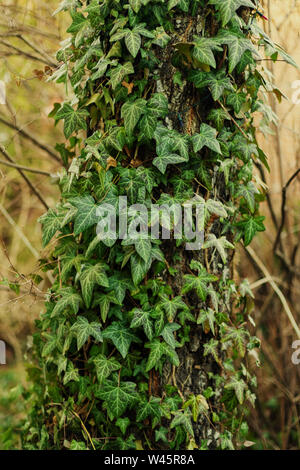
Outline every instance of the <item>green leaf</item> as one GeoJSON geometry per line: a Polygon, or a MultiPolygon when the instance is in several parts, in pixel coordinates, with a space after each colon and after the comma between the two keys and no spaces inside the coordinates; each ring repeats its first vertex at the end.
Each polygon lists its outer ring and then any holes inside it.
{"type": "Polygon", "coordinates": [[[153,39],[153,44],[155,44],[162,48],[163,48],[167,45],[171,38],[170,37],[165,31],[162,25],[161,27],[157,27],[153,32],[155,36],[154,41],[153,39]]]}
{"type": "Polygon", "coordinates": [[[216,340],[212,338],[209,342],[204,344],[204,356],[208,356],[210,354],[213,356],[217,363],[218,362],[219,362],[218,352],[219,342],[216,340]]]}
{"type": "Polygon", "coordinates": [[[92,196],[86,195],[87,196],[73,198],[70,200],[71,204],[77,208],[78,210],[75,217],[74,234],[75,236],[83,232],[88,228],[93,225],[94,225],[99,221],[99,217],[97,215],[97,206],[92,196]]]}
{"type": "Polygon", "coordinates": [[[107,338],[111,340],[124,359],[127,355],[132,342],[141,342],[138,337],[133,334],[124,322],[119,321],[117,322],[115,321],[103,331],[103,338],[107,338]]]}
{"type": "Polygon", "coordinates": [[[131,62],[127,62],[123,65],[119,65],[115,68],[111,70],[110,77],[110,82],[112,86],[113,90],[121,83],[125,76],[129,75],[134,73],[134,68],[131,62]]]}
{"type": "Polygon", "coordinates": [[[234,16],[237,9],[242,6],[248,7],[252,9],[256,8],[255,4],[250,0],[209,0],[208,4],[216,5],[216,7],[220,13],[223,27],[227,25],[228,23],[232,18],[234,16]]]}
{"type": "Polygon", "coordinates": [[[79,350],[88,340],[91,335],[98,342],[102,342],[103,340],[100,324],[96,322],[89,323],[89,321],[85,317],[79,316],[76,322],[72,326],[71,330],[76,333],[77,343],[77,349],[79,350]]]}
{"type": "Polygon", "coordinates": [[[202,244],[202,249],[213,248],[215,248],[218,252],[224,264],[225,264],[227,260],[227,256],[226,249],[233,249],[235,248],[233,244],[228,241],[225,236],[223,236],[219,238],[217,238],[214,234],[210,233],[207,238],[207,239],[203,245],[202,244]]]}
{"type": "Polygon", "coordinates": [[[255,187],[254,183],[250,181],[247,185],[244,184],[239,186],[235,194],[236,197],[243,197],[246,202],[247,205],[251,211],[253,213],[255,209],[255,194],[259,193],[258,189],[255,187]]]}
{"type": "Polygon", "coordinates": [[[139,34],[133,30],[128,30],[125,36],[125,43],[129,51],[134,58],[136,57],[141,46],[141,38],[140,34],[139,34]]]}
{"type": "Polygon", "coordinates": [[[187,309],[187,306],[179,295],[173,299],[168,299],[170,298],[166,295],[164,294],[160,296],[161,298],[159,305],[165,310],[168,320],[168,321],[172,322],[173,321],[178,310],[187,309]]]}
{"type": "Polygon", "coordinates": [[[165,118],[168,113],[168,100],[166,96],[162,93],[154,93],[147,103],[147,108],[152,115],[156,117],[160,117],[165,118]]]}
{"type": "Polygon", "coordinates": [[[209,38],[201,37],[203,38],[194,38],[195,44],[193,51],[193,57],[201,63],[209,65],[214,68],[216,67],[216,63],[214,55],[213,50],[222,51],[222,47],[218,45],[216,40],[209,38]]]}
{"type": "Polygon", "coordinates": [[[244,400],[244,393],[246,389],[247,391],[247,386],[243,379],[239,379],[237,376],[233,376],[232,378],[231,376],[230,382],[225,385],[225,388],[228,389],[233,389],[240,404],[242,404],[244,400]]]}
{"type": "Polygon", "coordinates": [[[197,320],[197,324],[203,324],[206,322],[208,322],[211,332],[215,335],[215,330],[214,326],[216,321],[215,314],[215,312],[210,308],[206,309],[208,310],[202,310],[197,320]]]}
{"type": "Polygon", "coordinates": [[[79,277],[81,285],[82,293],[84,301],[87,307],[90,307],[91,303],[94,286],[97,285],[105,287],[109,287],[108,279],[105,273],[105,269],[106,265],[100,262],[94,265],[91,265],[84,268],[79,277]]]}
{"type": "Polygon", "coordinates": [[[64,376],[63,384],[65,385],[71,381],[79,382],[80,378],[78,371],[78,369],[74,367],[73,363],[69,362],[67,370],[64,376]]]}
{"type": "Polygon", "coordinates": [[[118,370],[121,368],[121,364],[113,357],[108,359],[107,357],[101,354],[98,354],[97,356],[90,358],[89,363],[93,363],[95,366],[98,381],[101,385],[112,373],[113,372],[118,370]]]}
{"type": "Polygon", "coordinates": [[[44,214],[37,220],[42,224],[43,228],[42,239],[43,243],[43,247],[44,247],[48,244],[55,234],[61,227],[65,214],[65,213],[61,214],[58,210],[56,213],[53,209],[49,209],[47,213],[44,214]]]}
{"type": "Polygon", "coordinates": [[[131,422],[130,423],[130,419],[127,417],[125,418],[118,418],[116,422],[116,427],[117,425],[120,429],[123,435],[126,434],[126,431],[131,422]]]}
{"type": "Polygon", "coordinates": [[[137,422],[144,421],[146,418],[151,417],[155,417],[158,419],[162,418],[161,417],[161,408],[160,403],[161,399],[156,397],[151,396],[149,401],[144,400],[139,402],[137,409],[137,422]]]}
{"type": "Polygon", "coordinates": [[[128,101],[123,104],[121,111],[121,116],[124,120],[124,124],[126,132],[130,135],[133,131],[139,120],[141,116],[145,111],[147,102],[143,99],[138,99],[134,101],[128,101]]]}
{"type": "Polygon", "coordinates": [[[140,121],[139,126],[141,133],[140,137],[144,137],[148,139],[152,139],[154,135],[155,130],[157,126],[157,119],[156,117],[152,115],[147,113],[142,117],[140,121]]]}
{"type": "Polygon", "coordinates": [[[176,164],[188,161],[185,159],[187,158],[180,156],[182,155],[174,154],[170,154],[168,155],[161,155],[155,158],[154,159],[152,163],[155,166],[164,174],[168,165],[172,164],[176,164]]]}
{"type": "Polygon", "coordinates": [[[259,55],[256,49],[250,40],[246,38],[242,35],[233,34],[227,30],[221,30],[216,38],[223,44],[227,44],[229,53],[228,55],[229,63],[229,73],[233,73],[232,72],[241,59],[244,53],[248,50],[252,52],[257,56],[259,55]]]}
{"type": "Polygon", "coordinates": [[[58,315],[62,312],[67,309],[69,310],[75,315],[78,313],[80,304],[82,301],[81,296],[77,293],[71,288],[66,288],[61,290],[59,293],[61,293],[62,297],[57,301],[53,310],[50,317],[54,317],[58,315]]]}
{"type": "Polygon", "coordinates": [[[196,290],[197,294],[202,301],[205,301],[207,295],[208,289],[208,283],[213,282],[219,279],[215,276],[208,273],[204,267],[199,271],[198,276],[190,275],[185,275],[184,277],[185,283],[182,289],[182,293],[185,294],[192,290],[196,290]]]}
{"type": "Polygon", "coordinates": [[[45,357],[50,355],[55,348],[56,350],[57,344],[57,336],[52,334],[50,334],[45,332],[44,335],[45,339],[47,340],[43,347],[42,352],[42,357],[45,357]]]}
{"type": "Polygon", "coordinates": [[[109,412],[116,418],[120,417],[128,407],[132,407],[136,403],[137,395],[135,390],[136,386],[133,382],[129,382],[121,381],[119,384],[107,379],[102,388],[96,392],[96,396],[103,400],[109,412]]]}
{"type": "Polygon", "coordinates": [[[225,333],[222,338],[222,343],[225,343],[230,341],[233,342],[239,352],[240,356],[244,357],[246,351],[245,342],[246,344],[246,339],[250,336],[248,331],[241,327],[240,328],[230,327],[228,325],[224,325],[225,333]]]}
{"type": "Polygon", "coordinates": [[[160,361],[162,357],[166,352],[164,345],[165,344],[161,342],[157,339],[156,339],[150,343],[145,344],[145,348],[150,348],[150,353],[147,362],[146,368],[146,372],[147,372],[153,368],[157,368],[159,365],[160,361]]]}
{"type": "Polygon", "coordinates": [[[73,132],[83,129],[83,130],[87,130],[87,124],[86,120],[89,115],[88,111],[84,109],[74,110],[69,104],[65,103],[62,108],[59,109],[55,116],[56,119],[64,119],[64,133],[66,138],[69,138],[73,132]]]}
{"type": "Polygon", "coordinates": [[[171,429],[178,426],[182,426],[187,433],[192,436],[194,436],[194,433],[191,421],[192,415],[189,411],[183,411],[185,412],[183,412],[179,411],[175,412],[175,416],[171,423],[170,428],[171,429]]]}
{"type": "Polygon", "coordinates": [[[243,219],[236,224],[237,227],[242,231],[244,240],[245,246],[249,245],[256,234],[258,232],[260,232],[265,231],[265,227],[263,222],[266,218],[263,216],[250,216],[244,219],[243,219]]]}
{"type": "Polygon", "coordinates": [[[135,242],[135,248],[140,257],[147,263],[149,260],[151,255],[151,251],[152,245],[150,239],[142,238],[141,238],[136,241],[135,242]]]}
{"type": "Polygon", "coordinates": [[[151,264],[151,259],[150,259],[146,262],[138,255],[135,253],[130,257],[131,269],[132,279],[135,286],[139,285],[142,280],[143,280],[150,268],[151,264]]]}
{"type": "Polygon", "coordinates": [[[138,13],[142,5],[142,1],[140,0],[129,0],[129,3],[131,7],[135,13],[138,13]]]}
{"type": "Polygon", "coordinates": [[[182,327],[179,324],[175,323],[167,323],[163,329],[161,333],[161,335],[164,339],[168,345],[169,345],[174,349],[179,346],[179,344],[175,339],[173,333],[182,327]]]}
{"type": "Polygon", "coordinates": [[[133,310],[134,316],[130,324],[130,328],[136,328],[141,327],[143,328],[146,335],[151,342],[153,335],[153,325],[149,312],[141,310],[142,309],[135,309],[133,310]]]}
{"type": "Polygon", "coordinates": [[[246,101],[246,94],[244,93],[231,93],[227,96],[226,103],[229,105],[233,107],[235,113],[238,115],[243,105],[246,101]]]}
{"type": "Polygon", "coordinates": [[[193,135],[191,139],[193,144],[194,151],[197,152],[199,151],[205,146],[216,152],[221,154],[221,150],[219,142],[218,142],[216,137],[217,135],[217,131],[213,128],[207,124],[203,123],[200,128],[200,133],[193,135]]]}
{"type": "Polygon", "coordinates": [[[168,10],[170,10],[175,7],[180,3],[180,0],[169,0],[168,3],[168,10]]]}
{"type": "Polygon", "coordinates": [[[207,410],[209,409],[209,406],[207,402],[205,397],[200,394],[196,396],[194,395],[190,395],[189,399],[184,403],[183,408],[183,409],[190,408],[192,412],[192,415],[194,422],[197,422],[200,414],[207,414],[207,410]]]}

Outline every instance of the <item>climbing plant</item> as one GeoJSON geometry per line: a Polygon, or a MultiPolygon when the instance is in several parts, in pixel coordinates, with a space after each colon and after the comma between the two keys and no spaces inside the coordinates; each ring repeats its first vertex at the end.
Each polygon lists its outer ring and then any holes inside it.
{"type": "MultiPolygon", "coordinates": [[[[40,263],[44,270],[51,270],[55,280],[47,295],[46,309],[36,324],[31,364],[28,369],[31,387],[25,394],[29,411],[23,434],[23,448],[60,449],[231,449],[241,447],[247,435],[247,425],[244,418],[247,408],[255,405],[255,379],[248,370],[248,356],[260,343],[250,333],[252,294],[248,281],[234,281],[233,255],[237,243],[249,244],[257,232],[265,230],[258,204],[264,199],[265,186],[253,172],[254,165],[268,166],[267,158],[255,140],[258,126],[264,132],[276,118],[264,101],[264,94],[273,92],[280,101],[282,95],[264,73],[264,58],[275,61],[279,55],[290,64],[294,61],[260,29],[261,16],[256,14],[259,5],[250,0],[97,0],[88,1],[64,0],[55,13],[67,10],[72,18],[67,37],[57,55],[59,65],[50,78],[65,85],[67,100],[62,104],[56,103],[50,115],[56,122],[63,122],[66,141],[55,146],[62,159],[60,177],[61,201],[40,218],[47,255],[40,263]],[[126,196],[129,204],[143,204],[150,212],[151,204],[182,205],[192,199],[202,207],[204,242],[199,250],[185,250],[186,238],[174,236],[176,220],[171,218],[171,240],[141,237],[136,239],[99,238],[96,233],[99,204],[107,203],[118,209],[119,196],[126,196]],[[255,128],[253,116],[261,114],[261,121],[255,128]]],[[[158,222],[164,229],[169,224],[163,219],[158,222]]]]}

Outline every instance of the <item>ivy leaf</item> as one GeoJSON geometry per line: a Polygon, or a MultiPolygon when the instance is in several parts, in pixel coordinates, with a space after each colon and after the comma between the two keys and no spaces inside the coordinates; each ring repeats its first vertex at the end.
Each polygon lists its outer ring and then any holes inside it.
{"type": "Polygon", "coordinates": [[[58,315],[65,310],[68,309],[75,315],[78,313],[80,304],[82,301],[81,296],[75,291],[71,288],[66,288],[59,291],[59,292],[62,296],[56,303],[54,308],[51,314],[51,317],[54,317],[58,315]]]}
{"type": "Polygon", "coordinates": [[[228,68],[229,73],[233,73],[232,72],[241,59],[244,53],[248,50],[252,52],[257,56],[259,55],[256,49],[250,40],[246,38],[242,35],[233,34],[227,30],[223,30],[218,33],[217,39],[223,44],[226,44],[228,47],[229,54],[228,60],[229,58],[229,70],[228,68]]]}
{"type": "Polygon", "coordinates": [[[120,417],[128,407],[132,407],[136,402],[137,394],[135,390],[136,386],[133,382],[129,382],[122,381],[118,384],[110,380],[106,380],[102,388],[96,392],[96,396],[103,400],[110,414],[116,418],[120,417]]]}
{"type": "Polygon", "coordinates": [[[217,131],[213,128],[207,124],[203,123],[200,128],[200,133],[193,135],[191,139],[193,144],[194,151],[197,152],[199,151],[205,146],[216,152],[221,154],[221,150],[219,142],[218,142],[216,137],[217,135],[217,131]]]}
{"type": "Polygon", "coordinates": [[[46,333],[45,331],[44,336],[46,340],[47,340],[43,347],[42,352],[42,357],[44,357],[49,356],[52,352],[57,346],[57,336],[52,334],[46,333]]]}
{"type": "Polygon", "coordinates": [[[224,125],[224,121],[226,120],[230,120],[230,116],[228,112],[221,108],[217,108],[219,109],[212,109],[209,114],[208,117],[208,119],[212,120],[215,124],[218,131],[221,131],[224,125]]]}
{"type": "Polygon", "coordinates": [[[186,432],[192,436],[194,436],[194,433],[191,421],[192,415],[189,411],[185,411],[183,412],[179,411],[174,413],[176,415],[175,416],[171,423],[170,428],[171,429],[178,426],[182,426],[185,430],[186,432]]]}
{"type": "Polygon", "coordinates": [[[134,68],[131,62],[127,62],[123,65],[119,65],[115,68],[111,70],[110,77],[110,82],[112,86],[113,90],[121,83],[125,76],[129,75],[134,73],[134,68]]]}
{"type": "Polygon", "coordinates": [[[170,10],[175,7],[180,3],[180,0],[169,0],[168,3],[168,10],[170,10]]]}
{"type": "Polygon", "coordinates": [[[244,93],[231,93],[227,96],[226,101],[226,103],[231,106],[233,107],[235,113],[238,115],[243,105],[246,101],[246,94],[244,93]]]}
{"type": "Polygon", "coordinates": [[[131,7],[135,13],[138,13],[142,5],[142,1],[140,0],[129,0],[129,3],[131,7]]]}
{"type": "Polygon", "coordinates": [[[166,96],[162,93],[154,93],[147,103],[147,108],[151,114],[155,116],[156,117],[160,117],[165,118],[168,113],[168,100],[166,96]]]}
{"type": "Polygon", "coordinates": [[[90,358],[89,363],[93,363],[95,366],[98,381],[101,385],[104,381],[104,380],[112,374],[112,372],[119,370],[121,368],[121,364],[113,357],[109,359],[105,356],[101,354],[98,354],[97,356],[90,358]]]}
{"type": "Polygon", "coordinates": [[[74,368],[74,367],[73,363],[69,362],[67,370],[64,376],[63,384],[65,385],[71,381],[79,382],[80,378],[78,371],[78,369],[74,368]]]}
{"type": "Polygon", "coordinates": [[[182,293],[185,294],[192,290],[196,290],[197,294],[202,301],[205,301],[208,291],[208,283],[218,280],[216,276],[208,273],[205,268],[201,268],[197,276],[192,275],[188,275],[184,276],[185,283],[182,289],[182,293]]]}
{"type": "Polygon", "coordinates": [[[108,279],[105,273],[106,264],[100,262],[94,265],[89,266],[84,268],[79,277],[81,285],[82,293],[84,301],[87,307],[90,307],[92,298],[93,290],[95,285],[99,285],[104,287],[108,287],[109,285],[108,279]]]}
{"type": "Polygon", "coordinates": [[[92,196],[86,195],[82,197],[71,198],[70,203],[78,209],[75,217],[74,234],[75,236],[81,233],[91,226],[96,224],[99,220],[99,217],[97,215],[97,206],[92,196]]]}
{"type": "Polygon", "coordinates": [[[155,417],[158,419],[162,418],[161,417],[161,413],[160,398],[155,397],[151,396],[149,401],[144,400],[139,402],[139,404],[137,408],[137,422],[143,421],[150,416],[151,417],[155,417]]]}
{"type": "Polygon", "coordinates": [[[179,324],[175,323],[169,323],[167,324],[166,324],[161,333],[162,338],[163,337],[167,344],[168,344],[174,349],[179,346],[179,344],[175,339],[173,333],[182,327],[179,324]]]}
{"type": "Polygon", "coordinates": [[[140,138],[152,139],[156,128],[157,126],[157,118],[154,116],[148,113],[146,113],[141,119],[139,124],[140,132],[141,130],[140,138]]]}
{"type": "Polygon", "coordinates": [[[82,130],[87,130],[87,124],[86,119],[89,115],[88,110],[83,109],[75,110],[69,104],[65,103],[62,108],[59,109],[55,116],[56,119],[64,119],[64,136],[68,139],[74,131],[82,130]]]}
{"type": "Polygon", "coordinates": [[[145,238],[141,238],[136,241],[135,242],[135,248],[140,257],[147,263],[149,260],[151,255],[151,251],[152,245],[150,240],[145,238]]]}
{"type": "Polygon", "coordinates": [[[242,6],[248,7],[252,9],[256,8],[255,4],[250,0],[211,0],[207,3],[214,5],[216,5],[216,7],[220,13],[222,22],[222,27],[226,26],[230,20],[231,20],[235,13],[238,8],[242,6]]]}
{"type": "Polygon", "coordinates": [[[214,55],[213,50],[222,51],[222,47],[218,45],[216,40],[209,38],[201,37],[203,38],[194,38],[195,44],[193,51],[193,57],[201,63],[209,65],[214,68],[216,67],[216,63],[214,55]]]}
{"type": "Polygon", "coordinates": [[[266,218],[263,216],[258,216],[256,217],[250,216],[238,222],[236,225],[242,232],[245,246],[249,245],[256,234],[258,232],[260,232],[265,231],[265,227],[263,222],[266,218]]]}
{"type": "Polygon", "coordinates": [[[48,244],[55,234],[61,227],[65,214],[59,213],[59,211],[55,211],[51,209],[49,209],[47,213],[44,214],[37,220],[42,224],[43,228],[42,239],[43,243],[43,247],[44,247],[48,244]]]}
{"type": "Polygon", "coordinates": [[[128,355],[129,348],[132,342],[136,342],[141,343],[140,339],[132,333],[125,323],[120,321],[117,322],[115,321],[103,331],[103,338],[107,338],[111,340],[120,353],[124,359],[128,355]]]}
{"type": "Polygon", "coordinates": [[[109,289],[112,290],[119,304],[123,304],[122,303],[125,297],[126,290],[133,290],[134,286],[132,282],[129,278],[122,274],[118,272],[111,276],[109,278],[109,289]]]}
{"type": "Polygon", "coordinates": [[[165,31],[162,25],[161,27],[157,27],[153,32],[155,36],[154,41],[153,39],[153,44],[155,44],[162,48],[163,48],[167,45],[171,38],[170,37],[165,31]]]}
{"type": "Polygon", "coordinates": [[[165,344],[156,339],[150,343],[145,344],[145,348],[150,348],[150,353],[147,361],[146,368],[146,373],[150,370],[155,367],[156,368],[159,366],[160,360],[165,353],[166,353],[164,345],[165,344]]]}
{"type": "Polygon", "coordinates": [[[141,310],[142,309],[135,309],[133,310],[134,316],[130,324],[130,328],[134,328],[143,327],[145,333],[149,340],[151,341],[153,336],[153,326],[152,322],[150,318],[149,312],[141,310]]]}
{"type": "Polygon", "coordinates": [[[217,363],[218,362],[219,362],[218,352],[219,342],[216,340],[212,338],[210,341],[204,344],[204,356],[208,356],[210,354],[213,356],[217,363]]]}
{"type": "Polygon", "coordinates": [[[183,408],[183,409],[190,408],[192,412],[192,415],[194,422],[197,422],[200,414],[206,414],[206,413],[209,408],[209,406],[207,402],[205,397],[200,394],[196,396],[194,395],[190,395],[189,399],[184,403],[183,408]]]}
{"type": "Polygon", "coordinates": [[[134,58],[136,57],[141,46],[141,38],[140,34],[139,34],[133,30],[128,30],[125,37],[125,43],[129,51],[134,58]]]}
{"type": "Polygon", "coordinates": [[[100,324],[96,322],[89,323],[89,322],[85,317],[79,316],[76,322],[72,326],[71,330],[76,333],[77,343],[77,349],[79,350],[86,343],[90,336],[93,336],[97,342],[102,342],[103,340],[100,324]]]}
{"type": "Polygon", "coordinates": [[[237,376],[233,376],[232,378],[231,376],[230,382],[225,385],[225,388],[228,389],[233,389],[240,404],[242,404],[244,400],[244,391],[247,390],[247,386],[243,379],[239,379],[237,376]]]}
{"type": "Polygon", "coordinates": [[[254,183],[250,181],[247,185],[244,184],[239,186],[235,194],[236,197],[243,197],[246,202],[247,205],[251,211],[253,213],[255,209],[255,194],[259,193],[258,189],[255,187],[254,183]]]}
{"type": "Polygon", "coordinates": [[[121,305],[121,303],[117,300],[114,292],[111,292],[106,294],[104,293],[96,293],[93,304],[93,308],[97,305],[99,305],[100,306],[101,316],[102,321],[105,323],[110,308],[110,304],[113,303],[118,304],[116,305],[121,305]]]}
{"type": "Polygon", "coordinates": [[[135,286],[136,286],[143,280],[150,268],[151,264],[151,258],[146,262],[138,255],[134,253],[130,258],[132,279],[135,286]]]}
{"type": "Polygon", "coordinates": [[[213,310],[210,308],[206,309],[208,310],[202,310],[197,320],[197,324],[203,324],[206,322],[208,322],[211,332],[215,335],[215,330],[214,326],[216,321],[215,314],[214,310],[213,310]]]}
{"type": "Polygon", "coordinates": [[[235,248],[233,244],[228,241],[225,236],[218,238],[213,234],[211,233],[212,234],[208,234],[208,238],[202,246],[203,249],[212,248],[216,248],[224,264],[225,264],[227,260],[227,256],[226,249],[233,249],[235,248]]]}
{"type": "Polygon", "coordinates": [[[133,131],[139,120],[141,116],[145,111],[147,102],[143,99],[138,99],[134,101],[125,102],[121,110],[121,116],[124,120],[125,129],[128,135],[132,134],[133,131]]]}
{"type": "Polygon", "coordinates": [[[246,349],[245,346],[246,338],[250,337],[249,336],[249,332],[244,329],[243,327],[238,328],[232,327],[227,326],[229,325],[224,325],[225,333],[223,337],[222,338],[222,343],[225,343],[229,341],[232,341],[238,350],[241,357],[244,357],[246,349]]]}
{"type": "Polygon", "coordinates": [[[180,155],[176,154],[170,154],[168,155],[160,155],[153,160],[153,165],[155,166],[164,174],[168,165],[172,164],[176,164],[188,161],[186,159],[186,158],[180,155]]]}
{"type": "Polygon", "coordinates": [[[130,423],[130,419],[127,417],[125,418],[118,418],[116,422],[116,427],[117,425],[120,429],[123,435],[126,434],[126,431],[131,422],[130,423]]]}
{"type": "Polygon", "coordinates": [[[179,295],[173,299],[169,299],[168,295],[162,294],[161,296],[161,300],[159,304],[165,311],[168,319],[168,321],[172,322],[173,321],[178,310],[187,309],[187,306],[179,295]]]}

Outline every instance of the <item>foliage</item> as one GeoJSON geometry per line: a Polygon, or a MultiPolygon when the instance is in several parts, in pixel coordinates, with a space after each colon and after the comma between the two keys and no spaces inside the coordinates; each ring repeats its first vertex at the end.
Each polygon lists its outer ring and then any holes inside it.
{"type": "Polygon", "coordinates": [[[264,198],[263,191],[253,179],[253,164],[259,160],[267,164],[257,144],[253,119],[258,108],[265,113],[259,90],[267,85],[257,68],[256,59],[264,46],[270,51],[270,39],[260,32],[255,19],[244,20],[239,8],[255,6],[250,0],[175,1],[149,0],[93,0],[85,5],[65,0],[57,11],[68,10],[73,21],[67,31],[72,35],[56,56],[61,65],[53,78],[72,86],[74,94],[64,105],[56,105],[52,114],[56,122],[63,121],[65,138],[75,141],[76,156],[66,162],[59,181],[62,197],[55,210],[51,210],[41,218],[44,246],[57,234],[51,258],[55,280],[49,292],[45,312],[37,322],[38,330],[34,338],[34,357],[37,364],[29,369],[29,376],[33,383],[30,393],[30,412],[23,436],[25,448],[84,448],[109,449],[162,448],[173,449],[206,447],[207,442],[195,442],[195,425],[202,419],[222,424],[224,430],[216,444],[221,448],[233,448],[240,424],[241,410],[247,400],[253,405],[255,380],[246,368],[245,355],[258,343],[247,331],[248,304],[230,276],[228,259],[240,238],[248,245],[257,231],[263,231],[263,220],[259,213],[259,202],[264,198]],[[166,243],[154,239],[125,241],[110,239],[99,241],[95,235],[98,203],[105,202],[117,207],[119,196],[127,196],[130,203],[183,203],[196,193],[205,207],[204,222],[206,238],[199,257],[183,255],[183,239],[166,243]],[[153,392],[153,385],[163,374],[163,366],[168,363],[176,370],[180,364],[180,354],[194,326],[200,326],[204,336],[203,357],[214,362],[209,375],[209,387],[199,393],[185,397],[175,382],[153,392]],[[177,42],[172,61],[178,86],[185,81],[197,97],[196,110],[205,121],[194,134],[181,120],[178,129],[168,126],[171,103],[158,86],[159,55],[175,38],[177,42]],[[186,44],[175,28],[176,18],[189,16],[194,19],[199,13],[206,23],[197,37],[186,44]],[[221,181],[223,196],[219,193],[217,181],[221,181]]]}

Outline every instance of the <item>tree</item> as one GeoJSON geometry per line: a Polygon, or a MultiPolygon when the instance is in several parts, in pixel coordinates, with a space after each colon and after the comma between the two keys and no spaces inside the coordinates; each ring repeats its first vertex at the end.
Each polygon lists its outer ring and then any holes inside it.
{"type": "Polygon", "coordinates": [[[62,197],[55,210],[51,209],[41,218],[44,247],[55,237],[55,246],[47,264],[56,277],[48,296],[47,309],[38,322],[34,343],[34,363],[28,371],[33,384],[30,393],[30,412],[23,436],[25,448],[166,449],[233,448],[240,444],[246,432],[242,417],[247,402],[253,405],[255,380],[247,369],[245,359],[250,350],[258,346],[258,341],[247,329],[251,291],[246,281],[237,286],[233,279],[233,253],[239,239],[249,244],[256,232],[264,230],[263,219],[259,214],[259,203],[263,198],[263,191],[253,178],[253,165],[260,161],[267,167],[267,160],[256,140],[253,114],[258,108],[267,116],[259,91],[261,87],[274,89],[262,76],[257,43],[275,60],[280,53],[290,63],[290,58],[260,30],[252,11],[256,7],[251,0],[94,0],[86,3],[73,0],[62,2],[57,11],[68,10],[73,21],[67,31],[71,35],[56,56],[61,65],[54,73],[53,79],[72,86],[74,94],[62,105],[56,104],[51,115],[56,121],[63,120],[66,143],[58,146],[64,166],[59,183],[62,197]],[[143,204],[149,213],[152,204],[183,207],[190,199],[199,210],[199,219],[189,218],[194,228],[202,227],[205,241],[197,250],[187,250],[185,236],[175,236],[178,219],[174,214],[159,221],[161,228],[171,230],[171,239],[139,238],[116,239],[113,235],[100,239],[96,233],[100,204],[118,208],[119,196],[126,197],[129,204],[143,204]]]}

